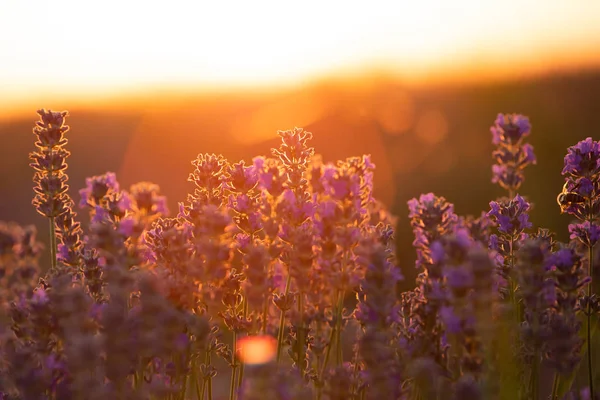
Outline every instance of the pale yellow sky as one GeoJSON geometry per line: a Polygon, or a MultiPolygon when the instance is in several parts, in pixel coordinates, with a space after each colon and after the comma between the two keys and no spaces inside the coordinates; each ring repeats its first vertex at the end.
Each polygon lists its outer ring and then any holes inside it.
{"type": "Polygon", "coordinates": [[[49,94],[103,94],[154,87],[187,86],[252,85],[300,83],[319,75],[334,75],[359,69],[380,68],[406,79],[423,80],[432,75],[464,75],[480,69],[519,73],[526,70],[546,70],[600,61],[600,0],[453,0],[335,1],[319,0],[285,1],[248,0],[232,1],[199,0],[191,1],[114,0],[94,1],[70,0],[45,1],[23,0],[0,0],[0,104],[13,103],[49,94]]]}

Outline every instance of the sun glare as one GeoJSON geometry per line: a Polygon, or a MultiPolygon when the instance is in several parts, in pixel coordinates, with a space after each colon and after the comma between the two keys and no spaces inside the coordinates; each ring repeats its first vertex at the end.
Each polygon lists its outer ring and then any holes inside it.
{"type": "Polygon", "coordinates": [[[533,68],[555,65],[546,61],[553,58],[557,63],[576,62],[595,56],[592,50],[600,46],[600,2],[551,0],[546,2],[509,0],[497,1],[466,0],[451,2],[443,0],[350,2],[309,0],[300,2],[262,1],[170,1],[166,2],[124,1],[85,2],[72,0],[33,3],[14,0],[5,0],[0,6],[0,89],[6,95],[25,97],[46,91],[57,93],[104,93],[124,89],[197,85],[203,87],[279,85],[302,82],[321,75],[334,76],[370,68],[386,69],[406,79],[429,79],[432,75],[472,74],[474,68],[501,68],[517,71],[528,65],[533,68]]]}
{"type": "Polygon", "coordinates": [[[243,362],[250,365],[259,365],[267,363],[273,360],[276,355],[276,341],[270,336],[247,336],[237,341],[237,349],[238,355],[243,362]]]}

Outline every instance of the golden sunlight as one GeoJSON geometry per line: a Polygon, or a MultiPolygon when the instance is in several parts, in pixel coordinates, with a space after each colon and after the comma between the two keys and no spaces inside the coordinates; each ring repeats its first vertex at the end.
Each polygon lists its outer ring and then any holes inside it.
{"type": "Polygon", "coordinates": [[[0,82],[1,102],[11,103],[47,93],[66,95],[102,94],[158,87],[175,87],[209,89],[228,87],[300,84],[319,76],[338,76],[368,70],[385,71],[407,80],[428,81],[437,77],[473,76],[473,72],[494,71],[516,74],[526,71],[565,67],[598,61],[597,49],[600,45],[600,2],[583,0],[567,1],[508,0],[498,1],[463,0],[451,2],[443,0],[350,2],[308,0],[303,2],[259,1],[178,1],[160,2],[111,0],[98,3],[64,0],[41,2],[34,8],[29,1],[7,0],[0,5],[0,82]]]}

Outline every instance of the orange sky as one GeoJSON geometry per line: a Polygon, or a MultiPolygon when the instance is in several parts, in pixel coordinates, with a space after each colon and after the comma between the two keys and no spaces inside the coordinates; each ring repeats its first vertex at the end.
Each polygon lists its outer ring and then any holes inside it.
{"type": "Polygon", "coordinates": [[[119,95],[157,88],[208,88],[298,85],[323,76],[338,76],[367,71],[382,71],[411,82],[418,83],[469,78],[478,79],[494,76],[512,76],[600,64],[600,1],[594,0],[454,0],[371,0],[367,1],[305,0],[300,2],[255,0],[225,1],[144,1],[130,0],[91,2],[76,0],[41,1],[3,0],[0,4],[0,105],[5,111],[48,98],[78,98],[119,95]]]}

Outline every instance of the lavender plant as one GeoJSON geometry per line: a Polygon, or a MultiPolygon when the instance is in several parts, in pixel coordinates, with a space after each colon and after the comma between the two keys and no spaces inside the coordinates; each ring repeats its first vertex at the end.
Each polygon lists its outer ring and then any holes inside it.
{"type": "Polygon", "coordinates": [[[500,114],[491,130],[495,146],[492,181],[507,190],[509,198],[498,198],[479,217],[457,215],[451,202],[430,192],[408,201],[418,273],[414,289],[400,294],[397,289],[403,274],[395,253],[393,226],[397,220],[373,197],[373,164],[369,155],[327,163],[310,146],[312,134],[299,128],[279,132],[281,143],[270,157],[256,156],[251,163],[231,162],[217,154],[199,154],[188,179],[195,187],[172,217],[158,185],[143,181],[123,190],[113,172],[87,178],[78,203],[89,223],[84,231],[67,190],[66,113],[42,110],[35,128],[36,150],[30,156],[34,170],[34,207],[50,221],[50,263],[41,263],[35,228],[0,222],[0,398],[13,399],[308,399],[524,399],[595,398],[592,339],[598,311],[597,284],[593,278],[594,246],[599,239],[600,143],[589,138],[568,149],[564,167],[565,185],[558,199],[561,210],[578,218],[569,228],[571,243],[557,243],[549,230],[534,229],[528,215],[531,203],[519,193],[526,166],[536,162],[532,146],[523,142],[532,129],[526,116],[500,114]],[[583,386],[573,379],[583,358],[587,361],[588,383],[583,386]]]}
{"type": "Polygon", "coordinates": [[[564,160],[564,166],[562,173],[565,178],[565,183],[562,191],[557,198],[561,211],[573,215],[578,221],[569,225],[570,238],[586,247],[587,251],[588,277],[591,281],[587,288],[587,294],[581,299],[585,309],[586,321],[587,362],[590,397],[595,397],[594,384],[592,341],[592,326],[597,324],[594,306],[598,290],[598,283],[593,279],[594,273],[593,269],[594,247],[600,237],[600,228],[598,221],[600,210],[600,143],[588,138],[569,148],[564,160]]]}

